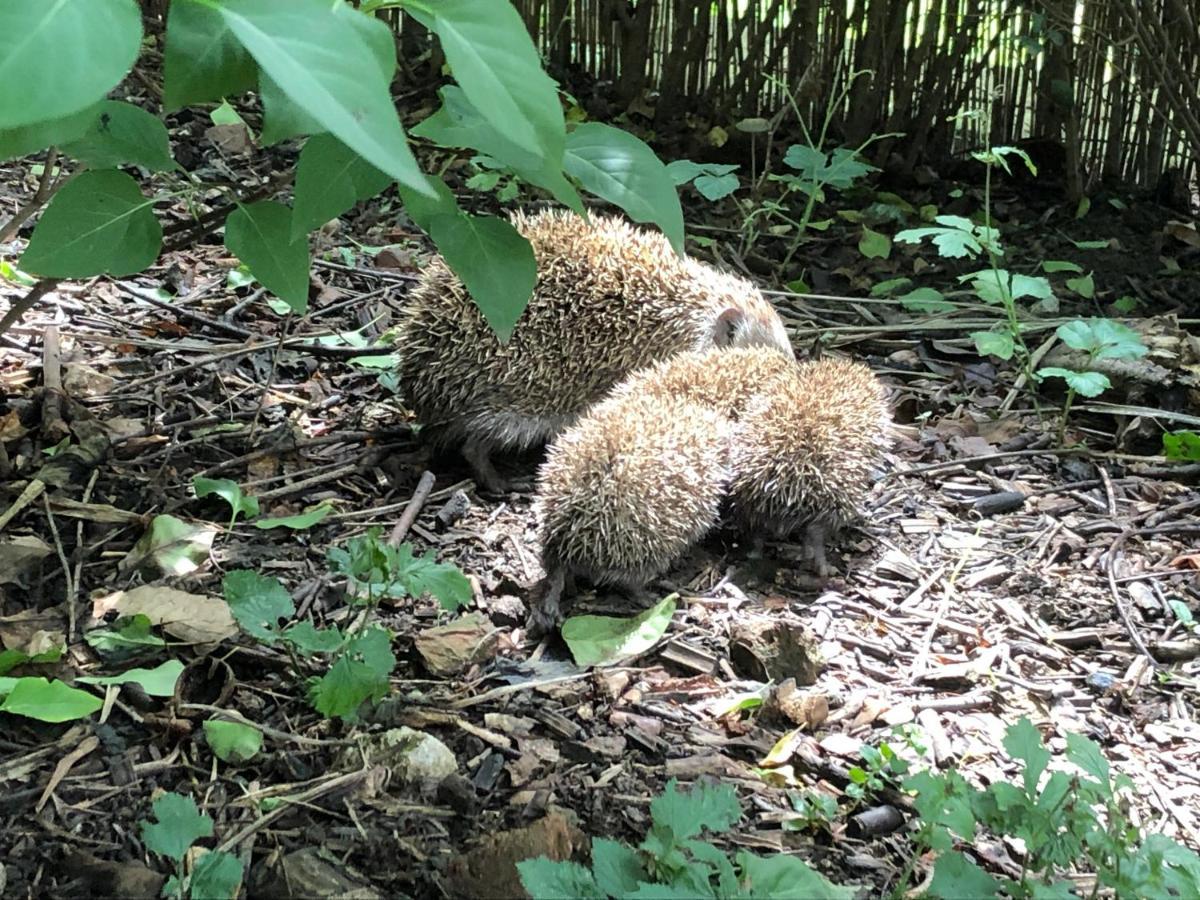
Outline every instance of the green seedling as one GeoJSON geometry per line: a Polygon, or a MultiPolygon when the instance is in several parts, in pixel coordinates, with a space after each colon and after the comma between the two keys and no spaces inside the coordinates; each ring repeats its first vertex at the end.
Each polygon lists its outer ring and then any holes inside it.
{"type": "Polygon", "coordinates": [[[187,874],[184,863],[189,851],[198,840],[213,836],[212,818],[200,812],[191,797],[164,792],[151,803],[155,820],[141,820],[141,835],[147,849],[165,859],[172,865],[174,872],[163,887],[162,897],[195,900],[231,900],[236,895],[244,875],[242,864],[237,857],[223,851],[214,850],[201,854],[187,874]]]}

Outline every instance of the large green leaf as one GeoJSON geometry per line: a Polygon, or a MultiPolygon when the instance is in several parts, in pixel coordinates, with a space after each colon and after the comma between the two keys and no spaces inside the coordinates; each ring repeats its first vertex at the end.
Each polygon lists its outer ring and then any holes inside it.
{"type": "Polygon", "coordinates": [[[561,159],[548,160],[526,150],[511,140],[501,131],[494,128],[472,104],[461,88],[449,84],[439,92],[444,106],[416,126],[411,133],[447,147],[476,149],[506,165],[524,181],[545,189],[560,202],[583,215],[583,204],[576,190],[563,175],[561,159]]]}
{"type": "Polygon", "coordinates": [[[163,105],[169,112],[194,103],[214,101],[252,89],[255,85],[256,65],[216,9],[192,0],[175,0],[169,7],[163,63],[163,105]]]}
{"type": "Polygon", "coordinates": [[[676,188],[665,166],[645,143],[633,135],[615,127],[598,123],[586,123],[577,127],[568,137],[564,164],[567,172],[574,177],[588,190],[622,208],[635,222],[658,224],[679,255],[684,253],[684,220],[676,188]]]}
{"type": "Polygon", "coordinates": [[[676,595],[672,594],[637,616],[626,618],[590,615],[571,617],[564,622],[561,631],[562,637],[571,651],[577,665],[585,667],[635,656],[646,651],[659,640],[669,625],[676,608],[676,595]]]}
{"type": "Polygon", "coordinates": [[[491,124],[519,146],[555,165],[561,160],[564,146],[564,121],[555,83],[543,71],[537,51],[520,16],[508,0],[481,2],[474,0],[404,0],[404,6],[423,24],[437,34],[455,78],[471,102],[491,124]]]}
{"type": "Polygon", "coordinates": [[[62,147],[63,151],[96,169],[109,168],[124,165],[139,165],[153,172],[166,171],[176,166],[171,154],[167,129],[158,117],[129,103],[111,100],[102,102],[92,113],[90,125],[83,135],[62,147]]]}
{"type": "Polygon", "coordinates": [[[507,221],[491,216],[444,215],[435,217],[431,222],[430,235],[449,267],[463,282],[493,330],[502,341],[507,340],[531,297],[536,280],[536,262],[531,246],[507,221]]]}
{"type": "Polygon", "coordinates": [[[93,121],[97,105],[92,105],[62,118],[38,122],[16,128],[0,130],[0,162],[36,153],[53,145],[62,145],[72,141],[83,135],[93,121]]]}
{"type": "Polygon", "coordinates": [[[297,162],[294,205],[292,216],[292,237],[298,238],[351,209],[356,203],[368,199],[383,190],[391,181],[390,177],[365,161],[332,135],[319,133],[307,141],[297,162]]]}
{"type": "Polygon", "coordinates": [[[99,101],[123,78],[137,57],[142,35],[140,12],[133,0],[43,0],[39,2],[10,2],[0,3],[0,32],[4,37],[4,51],[0,55],[0,128],[7,129],[66,116],[99,101]]]}
{"type": "Polygon", "coordinates": [[[104,273],[121,276],[139,272],[151,264],[158,255],[162,241],[162,229],[152,212],[153,201],[144,198],[136,181],[128,175],[113,169],[83,173],[57,193],[43,214],[20,261],[20,268],[29,273],[58,278],[87,277],[104,273]]]}
{"type": "Polygon", "coordinates": [[[309,276],[309,253],[306,239],[291,240],[291,210],[276,201],[263,201],[237,208],[228,218],[225,227],[225,246],[246,264],[259,282],[285,302],[299,315],[307,310],[309,276]]]}
{"type": "Polygon", "coordinates": [[[454,216],[460,213],[456,198],[442,179],[430,177],[430,182],[435,191],[436,199],[431,199],[403,186],[397,187],[406,211],[413,223],[428,233],[431,231],[433,221],[440,216],[454,216]]]}
{"type": "Polygon", "coordinates": [[[23,716],[45,722],[61,722],[84,718],[99,710],[103,703],[99,698],[85,691],[73,688],[58,680],[52,681],[37,677],[25,677],[16,679],[1,679],[8,686],[7,690],[0,689],[0,693],[7,693],[0,705],[0,712],[23,716]]]}
{"type": "Polygon", "coordinates": [[[285,4],[272,0],[229,0],[218,7],[225,22],[267,75],[295,103],[366,160],[388,174],[424,193],[431,191],[410,150],[390,96],[390,72],[384,72],[375,53],[382,40],[364,37],[372,30],[392,40],[387,25],[341,5],[332,6],[325,0],[291,0],[285,4]]]}
{"type": "Polygon", "coordinates": [[[262,145],[269,147],[289,139],[305,135],[317,135],[325,130],[321,124],[300,106],[293,102],[269,76],[264,73],[259,78],[259,93],[263,108],[263,126],[260,137],[262,145]]]}

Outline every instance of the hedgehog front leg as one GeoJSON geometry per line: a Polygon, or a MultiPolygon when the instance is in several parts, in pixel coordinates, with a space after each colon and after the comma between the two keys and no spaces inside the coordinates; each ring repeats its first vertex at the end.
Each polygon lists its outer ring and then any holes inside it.
{"type": "Polygon", "coordinates": [[[500,476],[492,463],[490,458],[492,447],[488,442],[476,436],[471,436],[465,442],[461,451],[463,456],[473,470],[477,482],[487,493],[504,494],[509,492],[510,486],[507,480],[500,476]]]}
{"type": "Polygon", "coordinates": [[[527,630],[534,635],[550,634],[560,623],[562,618],[560,603],[567,580],[566,567],[560,564],[551,566],[545,578],[535,589],[535,596],[531,598],[529,619],[527,623],[527,630]]]}
{"type": "Polygon", "coordinates": [[[827,561],[826,550],[826,544],[834,529],[832,523],[823,519],[816,519],[806,526],[804,546],[805,556],[814,572],[821,577],[826,578],[836,574],[836,569],[827,561]]]}

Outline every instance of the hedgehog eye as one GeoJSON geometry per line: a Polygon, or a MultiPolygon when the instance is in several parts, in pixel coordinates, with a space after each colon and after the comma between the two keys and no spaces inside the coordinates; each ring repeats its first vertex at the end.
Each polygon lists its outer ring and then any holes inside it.
{"type": "Polygon", "coordinates": [[[744,314],[736,308],[727,308],[720,315],[717,320],[713,336],[714,344],[719,347],[729,347],[734,343],[740,326],[744,319],[744,314]]]}

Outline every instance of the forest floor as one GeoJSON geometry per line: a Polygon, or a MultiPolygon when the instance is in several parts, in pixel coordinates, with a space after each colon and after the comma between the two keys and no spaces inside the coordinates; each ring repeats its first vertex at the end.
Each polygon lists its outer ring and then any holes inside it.
{"type": "MultiPolygon", "coordinates": [[[[668,575],[681,597],[668,633],[650,650],[615,667],[577,669],[563,645],[526,640],[523,606],[540,575],[529,496],[480,497],[458,459],[424,459],[388,379],[325,338],[356,329],[373,338],[392,325],[430,248],[386,200],[318,238],[310,313],[296,320],[273,314],[256,285],[228,286],[234,261],[215,238],[168,253],[144,276],[68,283],[11,332],[0,350],[7,509],[67,433],[80,440],[102,422],[109,446],[97,464],[66,469],[62,484],[23,508],[0,534],[0,644],[23,651],[47,634],[68,638],[62,661],[9,672],[67,678],[117,671],[83,640],[122,592],[146,582],[175,588],[158,620],[188,671],[169,702],[124,688],[95,721],[48,725],[0,714],[0,861],[9,896],[155,895],[160,879],[139,838],[156,787],[191,795],[215,821],[216,840],[248,860],[252,895],[280,896],[286,879],[304,897],[362,886],[361,896],[514,896],[512,862],[545,851],[586,854],[586,835],[639,841],[666,780],[712,777],[737,786],[745,815],[723,841],[759,852],[794,851],[837,882],[892,888],[911,855],[909,799],[887,788],[855,801],[844,792],[864,744],[916,758],[901,726],[920,725],[929,766],[955,769],[977,786],[1015,778],[1019,770],[1003,745],[1004,727],[1028,716],[1060,761],[1068,732],[1088,735],[1137,787],[1129,798],[1135,823],[1200,850],[1200,638],[1171,612],[1172,599],[1200,614],[1197,465],[1170,465],[1158,455],[1162,427],[1184,428],[1200,371],[1198,254],[1163,231],[1177,216],[1135,197],[1122,210],[1101,201],[1081,220],[1048,191],[999,187],[995,210],[1014,270],[1029,271],[1042,259],[1073,259],[1094,275],[1096,300],[1065,301],[1056,317],[1102,315],[1119,296],[1135,296],[1166,377],[1129,376],[1105,402],[1082,403],[1059,442],[1060,396],[1013,389],[1013,374],[978,356],[966,335],[997,316],[976,306],[925,316],[868,293],[875,283],[902,276],[950,292],[956,272],[925,247],[895,245],[889,259],[865,259],[857,248],[861,226],[840,220],[799,248],[794,274],[826,297],[773,293],[802,355],[824,334],[826,350],[867,360],[891,388],[898,419],[907,426],[864,521],[836,540],[838,576],[818,585],[798,572],[799,546],[776,543],[757,561],[730,534],[718,533],[668,575]],[[474,583],[472,617],[455,620],[429,598],[381,607],[398,658],[393,695],[353,727],[317,715],[285,653],[232,634],[211,612],[224,572],[245,567],[279,578],[314,624],[347,621],[344,590],[325,555],[374,524],[390,532],[406,508],[416,513],[405,539],[460,567],[474,583]],[[188,575],[151,574],[129,557],[153,515],[172,514],[198,527],[212,554],[188,575]],[[228,507],[190,492],[195,475],[234,479],[274,517],[330,500],[335,510],[312,528],[289,531],[228,524],[228,507]],[[452,753],[457,777],[410,781],[377,737],[402,724],[435,737],[452,753]],[[219,706],[267,728],[264,752],[240,766],[216,761],[200,725],[219,706]],[[827,828],[794,829],[792,795],[808,788],[842,802],[827,828]],[[738,712],[737,700],[768,681],[794,678],[803,701],[738,712]],[[437,514],[461,490],[470,504],[449,526],[437,514]],[[780,636],[798,637],[799,655],[773,658],[780,636]],[[1103,251],[1076,249],[1078,240],[1111,240],[1103,251]]],[[[688,201],[690,233],[714,240],[692,249],[756,271],[779,257],[768,237],[740,258],[731,210],[688,201]]],[[[915,207],[925,203],[978,208],[979,185],[945,183],[904,196],[915,207]]],[[[1020,872],[1019,847],[999,840],[976,844],[976,857],[1001,874],[1020,872]]],[[[12,166],[1,172],[6,208],[31,195],[26,173],[12,166]]],[[[528,475],[537,454],[502,467],[528,475]]]]}

